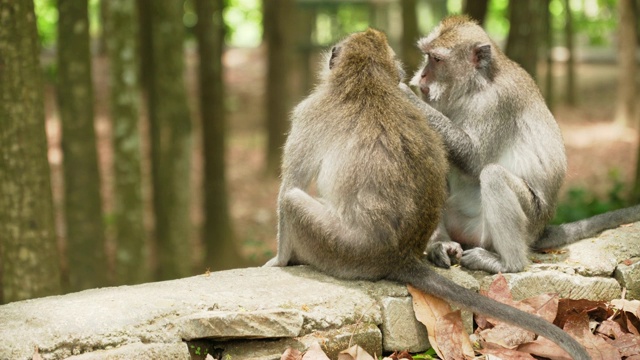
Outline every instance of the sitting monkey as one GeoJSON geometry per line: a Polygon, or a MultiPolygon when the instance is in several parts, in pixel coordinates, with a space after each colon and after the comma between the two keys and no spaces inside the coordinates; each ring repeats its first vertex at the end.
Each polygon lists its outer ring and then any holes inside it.
{"type": "Polygon", "coordinates": [[[403,76],[400,66],[383,33],[373,30],[351,35],[332,49],[321,84],[293,110],[291,129],[284,148],[281,185],[278,202],[278,254],[264,266],[280,266],[307,264],[338,278],[376,280],[387,279],[410,284],[424,292],[452,301],[474,311],[515,324],[553,340],[570,353],[576,359],[590,359],[583,347],[559,328],[538,317],[497,302],[458,285],[434,272],[422,259],[424,249],[438,222],[446,196],[447,160],[441,138],[428,125],[427,117],[406,98],[399,86],[403,76]],[[317,196],[310,195],[310,189],[316,187],[317,196]]]}
{"type": "Polygon", "coordinates": [[[505,56],[479,25],[465,16],[454,16],[445,19],[426,37],[417,42],[425,57],[425,65],[415,75],[410,84],[420,87],[425,104],[407,86],[402,87],[406,94],[427,116],[429,122],[443,139],[451,166],[448,176],[449,194],[440,224],[426,249],[432,263],[445,268],[458,261],[465,267],[494,273],[522,271],[528,263],[528,248],[540,249],[561,246],[596,234],[605,229],[640,220],[640,205],[560,226],[546,226],[554,214],[559,190],[566,174],[565,149],[559,128],[532,78],[518,65],[505,56]]]}

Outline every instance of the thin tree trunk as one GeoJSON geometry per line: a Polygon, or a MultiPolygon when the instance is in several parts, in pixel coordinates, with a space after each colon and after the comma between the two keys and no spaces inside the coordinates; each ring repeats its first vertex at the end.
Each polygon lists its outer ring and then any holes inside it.
{"type": "Polygon", "coordinates": [[[135,284],[150,281],[150,273],[145,228],[144,230],[141,165],[141,138],[139,128],[139,71],[137,40],[138,40],[136,4],[129,0],[109,0],[106,4],[106,43],[110,62],[111,88],[111,117],[113,126],[114,172],[114,205],[116,253],[116,280],[118,284],[135,284]]]}
{"type": "Polygon", "coordinates": [[[405,66],[409,74],[417,70],[420,65],[421,59],[421,55],[416,45],[416,42],[420,36],[418,27],[418,23],[416,10],[417,0],[404,0],[402,3],[402,16],[403,32],[401,42],[402,50],[402,54],[405,66]]]}
{"type": "Polygon", "coordinates": [[[32,1],[0,0],[0,90],[0,275],[0,303],[58,294],[61,290],[58,253],[55,234],[49,164],[47,158],[47,141],[45,133],[45,121],[38,39],[33,5],[32,1]]]}
{"type": "Polygon", "coordinates": [[[570,4],[571,0],[565,0],[565,31],[566,45],[568,50],[567,69],[567,78],[566,89],[567,103],[572,106],[577,106],[576,80],[576,72],[574,39],[573,20],[573,16],[570,4]]]}
{"type": "Polygon", "coordinates": [[[484,24],[489,4],[489,0],[466,0],[463,12],[471,17],[477,21],[482,27],[484,24]]]}
{"type": "Polygon", "coordinates": [[[545,0],[544,12],[546,56],[546,65],[545,98],[548,107],[553,111],[554,103],[554,76],[553,71],[554,63],[552,54],[553,46],[553,36],[552,15],[549,8],[550,4],[550,0],[545,0]]]}
{"type": "Polygon", "coordinates": [[[183,43],[184,39],[183,13],[182,2],[173,0],[155,0],[151,3],[152,53],[153,65],[150,73],[148,95],[152,159],[153,193],[155,220],[155,232],[158,244],[159,278],[164,280],[188,276],[191,272],[191,240],[192,228],[190,216],[190,180],[192,147],[191,134],[191,121],[183,79],[184,73],[183,43]]]}
{"type": "Polygon", "coordinates": [[[618,63],[618,93],[615,120],[618,124],[627,125],[635,123],[636,117],[636,78],[637,66],[636,53],[638,44],[636,39],[635,30],[637,20],[634,15],[631,2],[633,0],[619,0],[618,9],[620,19],[619,24],[618,63]]]}
{"type": "Polygon", "coordinates": [[[279,173],[283,146],[286,139],[286,133],[288,129],[288,118],[291,93],[288,80],[293,59],[292,48],[293,32],[288,30],[288,26],[294,21],[293,8],[296,3],[292,0],[281,0],[277,2],[269,0],[263,0],[264,26],[264,34],[267,45],[267,78],[266,82],[267,128],[266,172],[268,176],[276,177],[279,173]]]}
{"type": "Polygon", "coordinates": [[[224,44],[223,2],[215,0],[196,0],[195,4],[198,21],[195,29],[198,42],[200,106],[202,123],[202,136],[204,156],[204,179],[203,183],[205,192],[203,242],[206,249],[205,265],[212,270],[219,270],[232,268],[241,265],[242,259],[235,246],[228,205],[225,169],[225,129],[224,88],[222,59],[224,44]]]}
{"type": "Polygon", "coordinates": [[[510,21],[510,28],[506,48],[506,52],[507,56],[518,63],[535,79],[537,78],[537,68],[540,19],[540,4],[539,0],[511,0],[509,5],[510,21]]]}
{"type": "Polygon", "coordinates": [[[87,8],[87,0],[58,0],[59,19],[58,24],[58,104],[62,127],[62,145],[64,161],[64,191],[70,290],[74,291],[107,285],[107,267],[105,251],[105,237],[100,194],[100,178],[98,170],[94,123],[93,92],[91,78],[91,62],[89,46],[89,26],[87,8]]]}

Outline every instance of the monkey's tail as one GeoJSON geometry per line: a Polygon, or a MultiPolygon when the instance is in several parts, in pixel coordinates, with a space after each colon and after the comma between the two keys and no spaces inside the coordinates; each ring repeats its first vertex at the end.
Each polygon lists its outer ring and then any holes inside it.
{"type": "Polygon", "coordinates": [[[409,258],[403,266],[398,266],[389,279],[404,283],[408,283],[424,292],[455,303],[474,312],[486,315],[515,325],[536,333],[553,341],[566,351],[576,360],[587,360],[591,359],[584,347],[560,328],[539,317],[498,302],[461,286],[446,278],[436,273],[426,264],[416,258],[409,258]]]}
{"type": "Polygon", "coordinates": [[[547,226],[542,235],[532,246],[536,249],[546,249],[570,244],[579,240],[591,237],[607,229],[613,228],[623,224],[640,221],[640,205],[633,206],[598,215],[585,219],[555,226],[547,226]]]}

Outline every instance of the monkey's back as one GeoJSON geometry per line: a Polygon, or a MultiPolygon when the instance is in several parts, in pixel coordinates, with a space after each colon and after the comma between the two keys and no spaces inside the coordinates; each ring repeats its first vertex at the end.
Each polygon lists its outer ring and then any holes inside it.
{"type": "MultiPolygon", "coordinates": [[[[422,253],[430,236],[439,222],[440,210],[445,200],[447,164],[444,148],[439,135],[429,127],[426,118],[407,100],[398,88],[390,86],[381,91],[361,97],[345,98],[327,97],[323,119],[316,119],[326,132],[325,147],[317,150],[321,163],[316,181],[319,195],[331,205],[343,221],[360,231],[368,233],[371,240],[386,244],[401,252],[422,253]]],[[[320,133],[313,131],[309,135],[320,133]]]]}

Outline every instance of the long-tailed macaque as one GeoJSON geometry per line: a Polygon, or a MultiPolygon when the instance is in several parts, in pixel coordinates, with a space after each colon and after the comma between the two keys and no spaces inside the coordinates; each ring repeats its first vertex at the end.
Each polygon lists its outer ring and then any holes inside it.
{"type": "Polygon", "coordinates": [[[405,94],[427,115],[429,123],[442,136],[451,166],[448,176],[449,196],[443,211],[442,220],[427,248],[429,259],[438,266],[449,267],[453,261],[459,261],[464,267],[496,273],[521,271],[528,263],[528,248],[549,248],[567,244],[621,224],[640,220],[640,205],[561,226],[547,226],[554,213],[559,190],[566,173],[565,149],[559,128],[532,78],[519,66],[505,56],[479,25],[465,16],[454,16],[445,19],[427,36],[418,41],[418,46],[425,55],[425,64],[415,75],[410,84],[420,87],[425,104],[404,85],[405,94]]]}
{"type": "Polygon", "coordinates": [[[440,137],[429,126],[426,116],[408,100],[398,84],[402,81],[401,68],[383,33],[372,30],[350,36],[333,48],[327,62],[329,66],[319,86],[293,111],[291,128],[284,150],[281,185],[278,203],[278,254],[265,266],[280,266],[307,264],[338,278],[374,280],[387,279],[410,284],[423,291],[459,304],[474,311],[518,325],[555,341],[577,359],[589,359],[583,347],[559,328],[542,319],[497,302],[458,285],[434,272],[421,258],[426,245],[439,220],[441,210],[446,198],[447,156],[440,137]]]}

